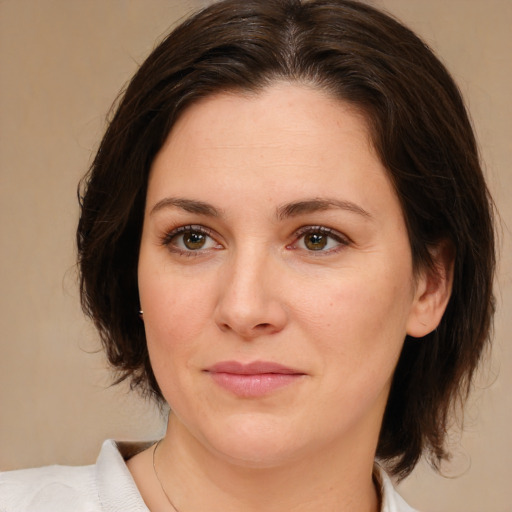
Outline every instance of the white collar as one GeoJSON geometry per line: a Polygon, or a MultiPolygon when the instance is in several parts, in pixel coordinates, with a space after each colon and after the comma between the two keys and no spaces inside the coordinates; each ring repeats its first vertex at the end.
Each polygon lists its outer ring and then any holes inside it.
{"type": "MultiPolygon", "coordinates": [[[[118,442],[108,440],[104,442],[96,464],[96,476],[99,499],[105,512],[124,512],[129,504],[129,510],[136,512],[149,512],[125,463],[127,459],[152,445],[153,442],[140,443],[118,442]],[[121,487],[123,492],[118,492],[121,487]]],[[[381,512],[417,512],[404,501],[394,488],[390,478],[380,466],[375,464],[375,473],[381,488],[381,495],[382,501],[381,512]]]]}

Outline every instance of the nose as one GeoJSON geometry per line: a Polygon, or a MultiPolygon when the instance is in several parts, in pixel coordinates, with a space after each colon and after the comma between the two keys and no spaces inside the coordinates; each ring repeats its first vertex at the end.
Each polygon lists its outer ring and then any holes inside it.
{"type": "Polygon", "coordinates": [[[263,335],[270,335],[280,332],[286,324],[288,316],[283,299],[283,288],[279,278],[280,272],[278,263],[273,260],[272,256],[264,253],[258,255],[253,253],[238,256],[235,260],[227,264],[219,276],[220,286],[218,302],[215,311],[215,320],[219,328],[224,331],[230,331],[247,340],[251,340],[263,335]]]}

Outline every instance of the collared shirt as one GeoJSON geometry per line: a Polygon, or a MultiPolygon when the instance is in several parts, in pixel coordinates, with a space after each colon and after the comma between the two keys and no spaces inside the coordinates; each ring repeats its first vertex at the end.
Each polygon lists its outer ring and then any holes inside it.
{"type": "MultiPolygon", "coordinates": [[[[19,470],[0,473],[0,512],[149,512],[127,467],[125,461],[136,453],[149,446],[138,443],[117,443],[111,439],[104,442],[96,463],[89,466],[51,466],[39,468],[19,470]]],[[[381,512],[417,512],[406,504],[395,490],[389,478],[382,470],[378,470],[382,494],[382,505],[381,512]]]]}

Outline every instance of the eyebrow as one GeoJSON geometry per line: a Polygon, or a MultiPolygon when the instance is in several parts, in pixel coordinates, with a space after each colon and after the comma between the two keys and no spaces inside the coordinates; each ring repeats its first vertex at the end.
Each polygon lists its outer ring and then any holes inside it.
{"type": "Polygon", "coordinates": [[[220,216],[220,211],[210,204],[202,201],[187,199],[183,198],[167,197],[157,202],[151,209],[150,214],[151,215],[163,209],[171,207],[179,208],[190,213],[198,214],[212,217],[216,217],[220,216]]]}
{"type": "MultiPolygon", "coordinates": [[[[315,212],[333,209],[339,209],[354,213],[368,219],[372,218],[371,214],[357,204],[350,201],[327,198],[313,198],[284,204],[276,209],[276,217],[280,220],[315,212]]],[[[178,208],[191,213],[213,217],[221,217],[221,211],[212,205],[202,201],[183,198],[167,197],[157,202],[151,209],[150,214],[151,215],[165,208],[178,208]]]]}
{"type": "Polygon", "coordinates": [[[340,209],[357,214],[367,219],[371,219],[372,215],[360,206],[350,201],[327,198],[313,198],[310,199],[293,202],[280,206],[277,210],[277,218],[280,220],[287,218],[315,212],[333,209],[340,209]]]}

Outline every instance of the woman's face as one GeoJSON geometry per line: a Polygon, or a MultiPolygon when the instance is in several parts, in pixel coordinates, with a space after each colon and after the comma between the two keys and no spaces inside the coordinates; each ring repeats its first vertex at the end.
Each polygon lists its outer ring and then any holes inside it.
{"type": "Polygon", "coordinates": [[[171,423],[175,434],[224,459],[248,466],[270,466],[324,451],[373,455],[392,376],[406,333],[417,320],[418,284],[413,277],[410,246],[398,199],[384,169],[372,147],[365,119],[348,105],[309,87],[279,83],[256,95],[223,94],[207,98],[184,112],[158,155],[151,169],[139,263],[139,290],[152,368],[163,394],[172,409],[171,423]]]}

